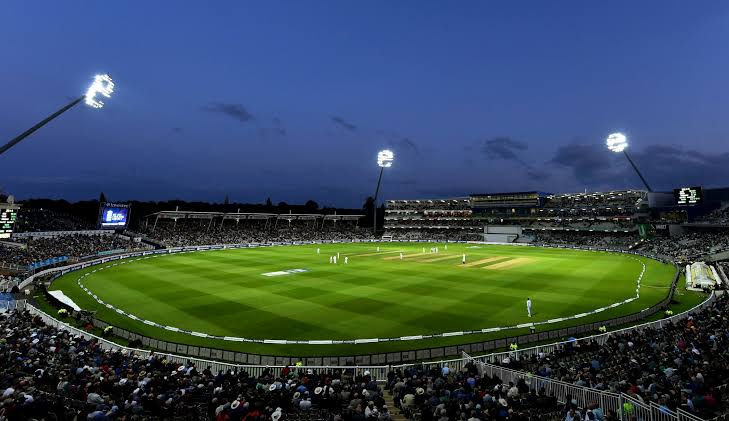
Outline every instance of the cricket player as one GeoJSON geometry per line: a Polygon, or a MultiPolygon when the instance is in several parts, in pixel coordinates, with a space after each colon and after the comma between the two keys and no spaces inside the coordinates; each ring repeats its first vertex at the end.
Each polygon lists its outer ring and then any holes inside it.
{"type": "Polygon", "coordinates": [[[333,263],[333,256],[330,256],[329,261],[330,264],[333,263]]]}
{"type": "Polygon", "coordinates": [[[317,248],[316,251],[316,252],[319,256],[320,252],[320,248],[317,248]]]}
{"type": "Polygon", "coordinates": [[[348,256],[345,256],[344,263],[347,264],[348,264],[348,256]]]}
{"type": "Polygon", "coordinates": [[[337,264],[337,257],[339,256],[333,256],[333,263],[336,264],[337,264]]]}
{"type": "Polygon", "coordinates": [[[448,248],[448,247],[446,243],[444,247],[447,252],[448,248]]]}
{"type": "Polygon", "coordinates": [[[377,252],[380,252],[380,248],[379,245],[377,248],[377,252]]]}
{"type": "Polygon", "coordinates": [[[532,318],[532,302],[530,298],[528,298],[526,302],[527,309],[528,315],[528,317],[532,318]]]}
{"type": "Polygon", "coordinates": [[[462,264],[465,264],[466,262],[466,256],[465,252],[462,256],[462,264]]]}
{"type": "Polygon", "coordinates": [[[400,260],[403,260],[403,254],[401,251],[399,254],[400,260]]]}

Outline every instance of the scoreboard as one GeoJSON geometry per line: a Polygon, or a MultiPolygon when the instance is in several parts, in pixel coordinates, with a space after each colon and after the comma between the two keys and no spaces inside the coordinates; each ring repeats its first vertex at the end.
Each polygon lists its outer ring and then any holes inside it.
{"type": "Polygon", "coordinates": [[[704,200],[703,191],[699,185],[695,187],[683,187],[685,188],[674,189],[674,194],[675,204],[684,206],[689,205],[693,205],[702,204],[704,200]]]}
{"type": "Polygon", "coordinates": [[[17,218],[18,208],[0,208],[0,239],[5,238],[10,238],[13,231],[13,228],[17,218]]]}

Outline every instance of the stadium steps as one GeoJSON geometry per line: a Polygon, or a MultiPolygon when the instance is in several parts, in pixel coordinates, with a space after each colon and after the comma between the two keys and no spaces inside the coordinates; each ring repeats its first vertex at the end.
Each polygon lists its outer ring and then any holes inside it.
{"type": "Polygon", "coordinates": [[[395,406],[393,398],[391,392],[386,392],[382,394],[390,413],[393,421],[408,421],[408,418],[403,415],[400,411],[400,409],[395,406]]]}

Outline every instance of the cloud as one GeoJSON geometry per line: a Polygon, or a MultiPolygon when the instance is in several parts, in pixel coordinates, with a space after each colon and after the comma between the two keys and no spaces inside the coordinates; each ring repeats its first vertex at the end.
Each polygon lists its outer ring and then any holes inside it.
{"type": "Polygon", "coordinates": [[[340,117],[336,116],[332,116],[331,118],[332,122],[341,127],[345,129],[353,132],[356,131],[357,127],[353,124],[347,121],[340,117]]]}
{"type": "MultiPolygon", "coordinates": [[[[533,181],[541,181],[550,177],[549,173],[542,169],[537,169],[524,158],[526,152],[529,148],[528,144],[509,137],[497,137],[484,141],[481,145],[481,153],[491,159],[497,159],[516,162],[521,165],[526,172],[527,178],[533,181]]],[[[467,156],[466,161],[467,165],[472,165],[473,161],[471,157],[473,152],[473,148],[467,146],[466,151],[467,156]]]]}
{"type": "Polygon", "coordinates": [[[616,160],[616,156],[605,149],[602,145],[594,144],[580,144],[573,143],[560,147],[556,150],[555,154],[548,164],[552,164],[569,170],[575,179],[582,184],[593,186],[609,184],[617,179],[621,179],[621,173],[624,169],[622,163],[616,160]]]}
{"type": "MultiPolygon", "coordinates": [[[[654,190],[668,190],[687,185],[696,185],[715,186],[725,184],[724,180],[729,179],[729,152],[706,153],[677,146],[653,144],[639,150],[630,151],[631,157],[654,190]]],[[[598,187],[625,188],[626,184],[643,188],[642,182],[622,154],[609,153],[601,144],[570,144],[559,148],[549,162],[569,170],[574,179],[587,186],[598,187]]]]}
{"type": "MultiPolygon", "coordinates": [[[[631,154],[634,161],[652,187],[657,190],[666,190],[688,185],[699,185],[714,186],[725,185],[729,175],[729,152],[706,153],[681,147],[668,145],[650,145],[642,150],[631,154]]],[[[632,167],[627,169],[632,171],[632,167]]]]}
{"type": "Polygon", "coordinates": [[[497,137],[483,142],[482,151],[487,157],[494,159],[500,159],[517,161],[523,164],[523,160],[520,156],[520,153],[525,151],[528,149],[528,145],[524,143],[508,137],[497,137]]]}
{"type": "Polygon", "coordinates": [[[212,102],[202,107],[202,110],[216,113],[220,113],[231,117],[242,122],[247,122],[253,119],[253,115],[249,113],[245,107],[241,104],[212,102]]]}
{"type": "Polygon", "coordinates": [[[390,146],[397,151],[414,152],[417,156],[420,152],[418,145],[411,139],[406,137],[394,140],[390,140],[389,143],[390,146]]]}

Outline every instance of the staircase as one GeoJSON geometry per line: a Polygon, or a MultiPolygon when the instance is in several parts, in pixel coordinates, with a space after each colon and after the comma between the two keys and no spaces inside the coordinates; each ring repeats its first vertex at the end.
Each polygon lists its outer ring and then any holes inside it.
{"type": "Polygon", "coordinates": [[[385,390],[383,393],[383,397],[390,413],[393,421],[408,421],[408,418],[401,414],[399,409],[395,406],[393,398],[391,392],[385,390]]]}

